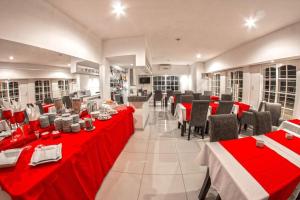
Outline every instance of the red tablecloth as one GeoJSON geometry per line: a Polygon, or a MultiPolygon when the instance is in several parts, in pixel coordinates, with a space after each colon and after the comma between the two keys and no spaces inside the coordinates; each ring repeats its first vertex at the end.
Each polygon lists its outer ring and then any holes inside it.
{"type": "Polygon", "coordinates": [[[288,120],[288,121],[297,125],[300,125],[300,120],[298,119],[291,119],[293,120],[288,120]]]}
{"type": "Polygon", "coordinates": [[[217,111],[217,109],[219,105],[219,104],[214,102],[210,102],[211,110],[211,115],[215,115],[217,111]]]}
{"type": "Polygon", "coordinates": [[[219,97],[217,96],[210,96],[211,101],[219,101],[219,97]]]}
{"type": "Polygon", "coordinates": [[[191,117],[191,115],[192,103],[182,103],[182,104],[186,109],[186,121],[190,121],[191,117]]]}
{"type": "Polygon", "coordinates": [[[97,192],[105,176],[108,172],[130,137],[134,132],[132,108],[128,108],[119,111],[118,115],[114,115],[112,119],[105,121],[100,121],[96,120],[94,124],[96,128],[94,131],[90,132],[81,131],[80,133],[72,134],[62,134],[61,138],[35,141],[29,144],[34,147],[40,144],[50,145],[62,143],[62,153],[63,157],[59,162],[46,164],[34,167],[28,165],[34,148],[28,150],[24,150],[16,166],[11,168],[0,169],[0,184],[3,189],[10,194],[13,199],[44,200],[69,200],[94,199],[97,192]]]}
{"type": "Polygon", "coordinates": [[[256,140],[251,137],[247,137],[237,140],[221,141],[220,143],[256,180],[269,194],[271,199],[287,199],[295,189],[297,185],[300,181],[300,169],[295,165],[284,158],[271,149],[266,146],[262,148],[256,147],[256,140]]]}
{"type": "Polygon", "coordinates": [[[286,139],[286,132],[283,130],[277,130],[279,131],[272,132],[265,134],[268,137],[272,139],[289,149],[293,151],[299,155],[300,155],[300,138],[299,138],[295,136],[290,140],[286,139]]]}
{"type": "Polygon", "coordinates": [[[243,114],[243,112],[248,111],[249,111],[250,107],[251,106],[247,104],[242,102],[234,102],[236,103],[234,104],[239,106],[238,112],[238,116],[237,114],[238,118],[241,118],[243,114]]]}
{"type": "Polygon", "coordinates": [[[54,106],[54,104],[44,104],[42,105],[44,113],[48,113],[49,112],[49,108],[54,106]]]}
{"type": "MultiPolygon", "coordinates": [[[[35,134],[32,131],[31,133],[30,126],[28,125],[24,125],[23,127],[24,135],[22,132],[20,128],[19,128],[14,132],[12,133],[16,141],[11,141],[12,137],[11,136],[6,138],[1,141],[0,142],[0,151],[14,148],[18,148],[23,146],[37,139],[35,134]]],[[[54,126],[52,125],[47,128],[39,128],[38,132],[39,131],[41,133],[47,131],[52,131],[54,130],[54,126]]]]}

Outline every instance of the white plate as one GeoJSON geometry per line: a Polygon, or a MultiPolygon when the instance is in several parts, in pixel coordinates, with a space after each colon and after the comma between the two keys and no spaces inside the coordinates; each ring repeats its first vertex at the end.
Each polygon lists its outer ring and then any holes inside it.
{"type": "Polygon", "coordinates": [[[52,162],[55,162],[61,159],[62,157],[62,145],[61,143],[57,145],[51,145],[39,147],[36,147],[32,155],[29,165],[34,166],[41,164],[52,162]]]}
{"type": "Polygon", "coordinates": [[[17,148],[15,149],[11,149],[0,152],[0,168],[3,168],[15,166],[21,153],[23,149],[24,148],[17,148]]]}

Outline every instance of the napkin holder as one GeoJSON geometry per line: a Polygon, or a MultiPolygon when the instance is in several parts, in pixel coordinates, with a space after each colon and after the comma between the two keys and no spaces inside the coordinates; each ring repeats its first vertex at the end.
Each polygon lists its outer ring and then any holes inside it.
{"type": "Polygon", "coordinates": [[[260,140],[256,140],[256,147],[263,148],[265,146],[264,141],[260,140]]]}
{"type": "Polygon", "coordinates": [[[294,137],[292,134],[288,133],[287,132],[285,136],[287,140],[292,140],[294,137]]]}

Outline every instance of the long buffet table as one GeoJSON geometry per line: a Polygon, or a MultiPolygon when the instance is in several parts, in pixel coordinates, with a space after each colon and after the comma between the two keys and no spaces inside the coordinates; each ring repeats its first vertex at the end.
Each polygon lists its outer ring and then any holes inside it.
{"type": "Polygon", "coordinates": [[[8,199],[49,200],[59,200],[63,199],[68,200],[94,199],[97,192],[103,180],[130,137],[134,133],[133,114],[134,110],[130,107],[123,107],[112,119],[105,121],[96,120],[94,123],[96,129],[90,132],[82,131],[78,133],[62,134],[60,138],[52,139],[53,138],[36,140],[27,144],[27,146],[31,146],[30,150],[25,147],[15,167],[0,169],[0,199],[8,199]],[[37,145],[43,145],[58,144],[62,142],[62,159],[57,162],[39,165],[34,167],[28,165],[34,149],[37,145]]]}

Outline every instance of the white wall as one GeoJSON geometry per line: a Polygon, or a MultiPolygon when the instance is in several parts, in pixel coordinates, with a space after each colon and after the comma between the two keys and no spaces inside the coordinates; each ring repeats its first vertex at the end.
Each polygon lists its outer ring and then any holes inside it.
{"type": "Polygon", "coordinates": [[[136,37],[130,37],[120,38],[114,39],[104,40],[102,45],[103,49],[103,58],[118,56],[131,55],[135,55],[136,57],[136,61],[135,65],[138,66],[145,66],[146,48],[145,36],[138,36],[136,37]]]}
{"type": "Polygon", "coordinates": [[[223,54],[215,58],[210,60],[205,63],[206,72],[211,72],[244,66],[246,66],[264,62],[273,60],[300,56],[300,23],[298,23],[279,30],[271,33],[263,37],[257,39],[226,52],[223,54]]]}
{"type": "Polygon", "coordinates": [[[70,68],[65,68],[49,66],[40,65],[16,63],[1,63],[0,61],[0,79],[33,79],[37,78],[48,79],[73,79],[74,77],[70,72],[70,68]]]}
{"type": "Polygon", "coordinates": [[[0,25],[1,29],[0,34],[0,38],[26,44],[51,50],[69,55],[96,62],[101,62],[101,41],[91,34],[88,29],[80,25],[45,1],[28,0],[24,1],[16,0],[0,0],[0,25]]]}

